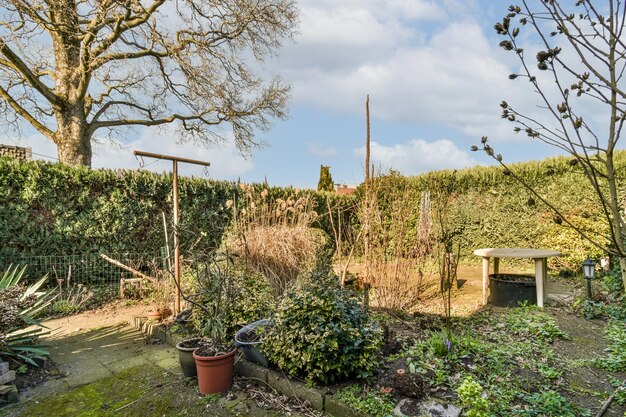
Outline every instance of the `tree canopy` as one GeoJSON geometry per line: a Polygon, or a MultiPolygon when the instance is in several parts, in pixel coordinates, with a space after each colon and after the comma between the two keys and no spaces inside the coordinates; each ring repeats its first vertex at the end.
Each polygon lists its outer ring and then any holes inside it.
{"type": "Polygon", "coordinates": [[[297,9],[291,0],[0,0],[0,113],[8,125],[20,130],[24,121],[57,145],[60,161],[75,165],[91,163],[91,142],[96,131],[136,126],[155,126],[176,123],[182,138],[204,142],[225,138],[226,132],[217,125],[229,124],[239,150],[246,151],[257,144],[254,131],[269,129],[272,118],[283,118],[289,88],[276,78],[266,81],[254,70],[286,40],[293,36],[297,19],[297,9]]]}

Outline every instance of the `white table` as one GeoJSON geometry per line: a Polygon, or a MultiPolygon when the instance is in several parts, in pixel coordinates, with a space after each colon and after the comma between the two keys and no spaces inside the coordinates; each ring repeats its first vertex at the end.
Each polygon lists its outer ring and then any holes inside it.
{"type": "Polygon", "coordinates": [[[482,248],[474,251],[474,254],[483,258],[482,267],[483,301],[483,305],[486,305],[488,300],[488,290],[490,267],[490,259],[493,258],[493,269],[495,274],[499,273],[499,258],[520,258],[533,259],[535,263],[535,273],[537,297],[537,305],[543,308],[546,297],[546,292],[544,291],[547,275],[547,257],[562,256],[562,253],[556,251],[540,249],[520,248],[482,248]]]}

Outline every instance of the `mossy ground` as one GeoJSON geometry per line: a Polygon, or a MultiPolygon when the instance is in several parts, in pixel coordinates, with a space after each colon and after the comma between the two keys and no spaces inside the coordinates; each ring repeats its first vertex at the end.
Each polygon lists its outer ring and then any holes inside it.
{"type": "Polygon", "coordinates": [[[194,380],[186,380],[170,373],[156,366],[141,366],[128,369],[114,375],[75,389],[37,401],[28,402],[10,412],[0,413],[2,415],[21,417],[67,417],[152,416],[205,416],[209,415],[217,417],[246,416],[277,416],[282,414],[276,411],[259,408],[242,393],[234,399],[213,396],[201,397],[197,392],[197,388],[194,380]]]}

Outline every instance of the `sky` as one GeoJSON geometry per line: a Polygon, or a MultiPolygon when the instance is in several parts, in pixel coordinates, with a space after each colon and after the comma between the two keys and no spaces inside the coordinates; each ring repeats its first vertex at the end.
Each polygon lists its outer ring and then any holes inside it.
{"type": "MultiPolygon", "coordinates": [[[[95,145],[93,167],[147,169],[159,172],[171,169],[171,163],[149,160],[141,161],[132,156],[133,149],[176,155],[209,161],[211,165],[207,172],[197,167],[181,166],[180,173],[220,179],[262,182],[266,178],[271,185],[310,188],[316,187],[321,165],[329,165],[335,183],[358,184],[364,177],[365,99],[370,94],[372,162],[383,170],[394,169],[406,175],[414,175],[432,170],[462,168],[492,162],[485,154],[469,152],[470,145],[479,145],[481,136],[486,135],[508,163],[541,158],[557,154],[557,150],[512,132],[513,126],[500,118],[502,100],[515,101],[532,107],[535,99],[529,85],[511,81],[507,78],[519,65],[511,54],[498,47],[499,39],[492,26],[507,13],[508,2],[490,0],[299,0],[300,18],[299,33],[282,47],[275,58],[265,63],[264,72],[277,75],[292,86],[287,121],[275,120],[272,130],[260,136],[268,145],[243,158],[232,143],[223,143],[207,148],[188,143],[178,144],[171,129],[145,128],[117,133],[121,147],[102,142],[95,145]]],[[[22,137],[0,137],[1,142],[33,147],[34,158],[56,157],[56,146],[33,132],[22,137]]]]}

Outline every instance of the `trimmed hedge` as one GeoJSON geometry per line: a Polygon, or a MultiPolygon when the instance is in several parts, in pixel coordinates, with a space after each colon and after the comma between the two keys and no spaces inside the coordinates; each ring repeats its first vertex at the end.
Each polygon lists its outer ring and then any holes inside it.
{"type": "MultiPolygon", "coordinates": [[[[37,161],[22,162],[0,157],[0,262],[8,263],[23,256],[83,254],[97,252],[120,253],[152,253],[164,245],[161,211],[171,214],[171,175],[131,170],[93,170],[37,161]]],[[[570,228],[557,224],[551,211],[513,178],[505,175],[499,167],[476,167],[455,171],[455,204],[463,218],[463,236],[466,256],[479,247],[541,247],[562,251],[565,257],[551,259],[551,267],[576,269],[587,256],[598,257],[605,255],[570,228]]],[[[594,192],[578,166],[571,164],[568,158],[558,157],[545,160],[511,164],[512,170],[563,211],[568,220],[581,227],[599,241],[606,242],[609,230],[594,192]]],[[[195,250],[211,250],[219,246],[223,232],[229,225],[232,213],[226,202],[240,195],[241,189],[233,182],[182,177],[179,182],[180,193],[182,249],[184,253],[202,232],[203,239],[196,243],[195,250]]],[[[358,234],[359,222],[356,208],[364,195],[360,186],[354,196],[340,196],[329,192],[302,191],[292,188],[269,187],[269,199],[297,197],[307,193],[314,197],[320,218],[314,226],[323,229],[331,238],[335,235],[332,225],[342,225],[342,234],[358,234]],[[334,207],[332,224],[328,215],[328,205],[334,207]]],[[[383,190],[379,200],[389,214],[395,204],[394,193],[407,183],[414,191],[412,197],[402,202],[415,207],[414,224],[418,222],[421,191],[429,190],[435,178],[448,178],[453,171],[440,171],[413,177],[406,177],[393,173],[379,178],[383,190]]],[[[616,153],[617,170],[622,173],[626,167],[626,150],[616,153]]],[[[262,184],[254,184],[254,188],[258,193],[265,188],[262,184]]],[[[622,196],[626,189],[620,184],[622,196]]]]}
{"type": "MultiPolygon", "coordinates": [[[[0,158],[0,260],[5,262],[25,256],[82,254],[98,252],[117,253],[153,253],[164,246],[162,211],[171,219],[172,197],[172,174],[157,174],[145,171],[125,170],[90,169],[40,161],[21,162],[6,158],[0,158]]],[[[211,250],[218,247],[223,233],[232,219],[232,212],[225,202],[238,196],[241,191],[236,182],[218,181],[199,178],[180,177],[179,184],[181,247],[183,253],[188,250],[191,243],[195,243],[194,250],[211,250]]],[[[329,193],[320,193],[289,188],[269,187],[269,199],[296,197],[304,193],[314,194],[320,217],[316,226],[333,235],[327,211],[327,204],[350,207],[354,199],[329,193]]],[[[253,185],[256,190],[262,190],[264,185],[253,185]]]]}
{"type": "MultiPolygon", "coordinates": [[[[511,176],[505,175],[501,168],[480,166],[456,171],[439,171],[412,177],[405,177],[393,172],[378,179],[382,192],[381,203],[385,212],[390,213],[396,200],[392,196],[408,182],[413,192],[411,198],[403,200],[403,204],[411,204],[415,209],[413,224],[418,224],[421,192],[430,190],[434,182],[454,176],[455,191],[454,195],[455,211],[463,217],[462,237],[464,244],[464,255],[469,256],[474,249],[485,247],[526,247],[547,248],[560,251],[565,255],[561,258],[551,258],[550,263],[553,268],[577,269],[585,258],[606,256],[601,250],[583,238],[572,228],[559,224],[552,211],[511,176]]],[[[511,170],[558,208],[570,222],[582,228],[587,234],[603,244],[608,242],[609,228],[594,191],[579,167],[571,163],[571,158],[557,157],[544,160],[510,164],[511,170]]],[[[626,167],[626,151],[616,152],[617,172],[623,172],[626,167]]],[[[361,186],[357,191],[357,199],[363,199],[363,190],[361,186]]],[[[620,184],[621,196],[626,192],[624,184],[620,184]]]]}

